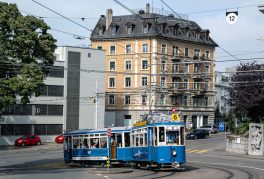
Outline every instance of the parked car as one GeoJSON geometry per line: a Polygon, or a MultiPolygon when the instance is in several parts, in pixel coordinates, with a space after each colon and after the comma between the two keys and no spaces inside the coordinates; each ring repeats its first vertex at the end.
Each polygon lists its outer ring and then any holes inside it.
{"type": "Polygon", "coordinates": [[[217,133],[218,131],[218,129],[216,125],[204,125],[206,126],[202,126],[198,129],[202,129],[210,131],[208,132],[211,133],[217,133]]]}
{"type": "Polygon", "coordinates": [[[208,130],[198,129],[194,129],[190,131],[186,136],[187,139],[195,139],[193,140],[200,139],[205,139],[209,137],[209,132],[208,130]]]}
{"type": "Polygon", "coordinates": [[[27,135],[23,136],[19,138],[15,141],[15,145],[18,146],[33,145],[39,145],[41,144],[41,140],[39,136],[37,135],[27,135]]]}
{"type": "Polygon", "coordinates": [[[56,143],[63,143],[64,139],[63,135],[60,135],[56,137],[55,140],[56,143]]]}

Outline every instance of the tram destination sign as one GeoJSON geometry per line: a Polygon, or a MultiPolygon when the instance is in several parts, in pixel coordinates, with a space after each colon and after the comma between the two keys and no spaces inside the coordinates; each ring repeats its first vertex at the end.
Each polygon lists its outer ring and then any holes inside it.
{"type": "Polygon", "coordinates": [[[135,127],[143,126],[147,124],[147,121],[139,121],[141,122],[137,122],[134,124],[134,128],[135,127]]]}

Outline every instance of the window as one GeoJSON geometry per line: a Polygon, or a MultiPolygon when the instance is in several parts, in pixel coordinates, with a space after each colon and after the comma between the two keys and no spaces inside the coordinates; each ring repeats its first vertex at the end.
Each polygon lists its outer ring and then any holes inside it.
{"type": "Polygon", "coordinates": [[[185,48],[184,52],[184,56],[187,57],[189,56],[189,49],[187,48],[185,48]]]}
{"type": "Polygon", "coordinates": [[[49,71],[48,76],[51,77],[64,77],[64,68],[60,66],[53,66],[49,71]]]}
{"type": "Polygon", "coordinates": [[[142,77],[142,86],[147,86],[147,77],[142,77]]]}
{"type": "Polygon", "coordinates": [[[209,65],[205,65],[205,73],[209,73],[209,70],[210,66],[209,65]]]}
{"type": "Polygon", "coordinates": [[[91,58],[91,53],[88,53],[88,58],[91,58]]]}
{"type": "Polygon", "coordinates": [[[179,48],[175,46],[173,46],[173,56],[178,56],[179,54],[179,48]]]}
{"type": "Polygon", "coordinates": [[[179,64],[173,63],[172,66],[172,73],[179,73],[179,64]]]}
{"type": "Polygon", "coordinates": [[[62,132],[62,125],[60,124],[51,124],[47,125],[47,135],[55,135],[63,133],[62,132]]]}
{"type": "Polygon", "coordinates": [[[131,87],[131,77],[125,77],[125,87],[131,87]]]}
{"type": "Polygon", "coordinates": [[[195,49],[194,52],[194,57],[195,59],[199,59],[200,57],[200,49],[195,49]]]}
{"type": "Polygon", "coordinates": [[[209,80],[205,80],[205,90],[207,91],[209,88],[209,80]]]}
{"type": "Polygon", "coordinates": [[[160,103],[161,105],[165,105],[165,96],[162,94],[161,93],[160,99],[160,103]]]}
{"type": "Polygon", "coordinates": [[[188,89],[188,79],[184,79],[184,89],[188,89]]]}
{"type": "Polygon", "coordinates": [[[131,44],[127,44],[129,45],[126,45],[126,54],[132,53],[132,49],[131,44]]]}
{"type": "Polygon", "coordinates": [[[102,50],[103,49],[102,46],[97,46],[97,48],[98,50],[102,50]]]}
{"type": "Polygon", "coordinates": [[[197,106],[198,104],[198,97],[193,97],[193,106],[197,106]]]}
{"type": "Polygon", "coordinates": [[[114,88],[115,86],[115,78],[114,77],[110,77],[109,80],[109,88],[114,88]]]}
{"type": "Polygon", "coordinates": [[[148,61],[146,60],[142,60],[142,68],[143,70],[148,69],[148,61]]]}
{"type": "Polygon", "coordinates": [[[208,97],[205,97],[204,105],[207,106],[208,106],[208,97]]]}
{"type": "Polygon", "coordinates": [[[114,35],[116,34],[116,26],[112,26],[111,29],[111,34],[114,35]]]}
{"type": "Polygon", "coordinates": [[[142,95],[142,105],[146,105],[147,99],[147,95],[142,95]]]}
{"type": "Polygon", "coordinates": [[[35,96],[63,96],[64,87],[63,86],[49,85],[45,85],[47,86],[43,86],[40,90],[41,91],[36,92],[35,96]]]}
{"type": "Polygon", "coordinates": [[[132,65],[131,62],[132,64],[131,60],[126,60],[125,63],[125,70],[131,70],[132,65]]]}
{"type": "Polygon", "coordinates": [[[187,102],[188,98],[189,97],[185,96],[183,98],[183,105],[186,106],[187,106],[187,102]]]}
{"type": "Polygon", "coordinates": [[[199,64],[195,64],[194,67],[194,73],[200,73],[200,68],[199,64]]]}
{"type": "Polygon", "coordinates": [[[167,52],[167,45],[166,44],[162,44],[161,52],[162,54],[166,54],[167,52]]]}
{"type": "Polygon", "coordinates": [[[115,61],[111,60],[113,61],[110,61],[110,71],[115,71],[115,61]]]}
{"type": "Polygon", "coordinates": [[[110,48],[110,54],[115,54],[116,53],[115,50],[116,50],[114,45],[111,45],[110,48]]]}
{"type": "Polygon", "coordinates": [[[194,89],[199,89],[200,87],[199,80],[195,79],[194,82],[194,89]]]}
{"type": "Polygon", "coordinates": [[[130,104],[130,95],[125,95],[125,104],[128,105],[130,104]]]}
{"type": "Polygon", "coordinates": [[[24,135],[31,134],[31,132],[32,126],[30,125],[23,124],[21,125],[15,125],[15,130],[14,135],[24,135]]]}
{"type": "Polygon", "coordinates": [[[143,33],[148,33],[148,24],[144,24],[143,27],[143,33]]]}
{"type": "Polygon", "coordinates": [[[35,115],[47,115],[47,105],[36,104],[35,107],[35,115]]]}
{"type": "Polygon", "coordinates": [[[63,115],[63,105],[47,105],[47,111],[48,111],[47,115],[63,115]]]}
{"type": "Polygon", "coordinates": [[[142,47],[142,51],[143,53],[147,53],[148,51],[148,44],[143,44],[142,47]]]}
{"type": "Polygon", "coordinates": [[[160,85],[164,87],[165,85],[166,77],[161,77],[161,80],[160,85]]]}
{"type": "Polygon", "coordinates": [[[159,142],[165,142],[165,131],[164,127],[159,127],[159,142]]]}
{"type": "Polygon", "coordinates": [[[131,34],[132,32],[132,26],[127,26],[127,34],[131,34]]]}
{"type": "Polygon", "coordinates": [[[109,105],[114,105],[115,103],[115,98],[114,94],[109,94],[109,105]]]}
{"type": "Polygon", "coordinates": [[[184,64],[184,73],[189,73],[189,65],[188,64],[184,64]]]}
{"type": "Polygon", "coordinates": [[[210,59],[210,50],[206,50],[205,53],[205,57],[208,59],[210,59]]]}
{"type": "Polygon", "coordinates": [[[164,60],[162,60],[161,65],[161,70],[162,72],[166,70],[166,61],[164,60]]]}
{"type": "Polygon", "coordinates": [[[103,28],[100,28],[99,31],[99,35],[103,35],[103,28]]]}

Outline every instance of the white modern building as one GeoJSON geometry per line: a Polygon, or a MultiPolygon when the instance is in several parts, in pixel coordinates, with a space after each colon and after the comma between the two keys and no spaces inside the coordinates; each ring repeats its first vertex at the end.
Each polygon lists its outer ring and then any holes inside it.
{"type": "Polygon", "coordinates": [[[105,89],[104,74],[105,66],[105,51],[96,49],[65,46],[57,48],[55,52],[56,58],[54,65],[50,68],[50,72],[45,81],[45,86],[40,96],[31,98],[31,103],[26,105],[17,104],[4,109],[0,122],[0,145],[7,145],[14,144],[15,139],[22,135],[29,134],[37,134],[41,136],[42,142],[54,141],[55,137],[63,132],[82,128],[97,128],[104,127],[104,120],[105,102],[104,97],[105,89]]]}
{"type": "Polygon", "coordinates": [[[215,74],[215,106],[216,110],[218,107],[220,114],[225,115],[229,114],[229,113],[231,109],[230,100],[229,90],[231,87],[231,83],[230,85],[232,74],[234,71],[235,73],[235,68],[233,67],[229,68],[226,68],[224,73],[216,71],[215,74]]]}

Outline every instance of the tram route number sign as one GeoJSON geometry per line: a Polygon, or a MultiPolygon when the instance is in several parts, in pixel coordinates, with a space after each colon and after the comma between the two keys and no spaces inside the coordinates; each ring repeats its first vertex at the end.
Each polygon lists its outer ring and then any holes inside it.
{"type": "Polygon", "coordinates": [[[172,121],[179,121],[179,114],[172,114],[172,121]]]}
{"type": "Polygon", "coordinates": [[[107,136],[111,136],[111,129],[109,127],[107,131],[107,136]]]}

